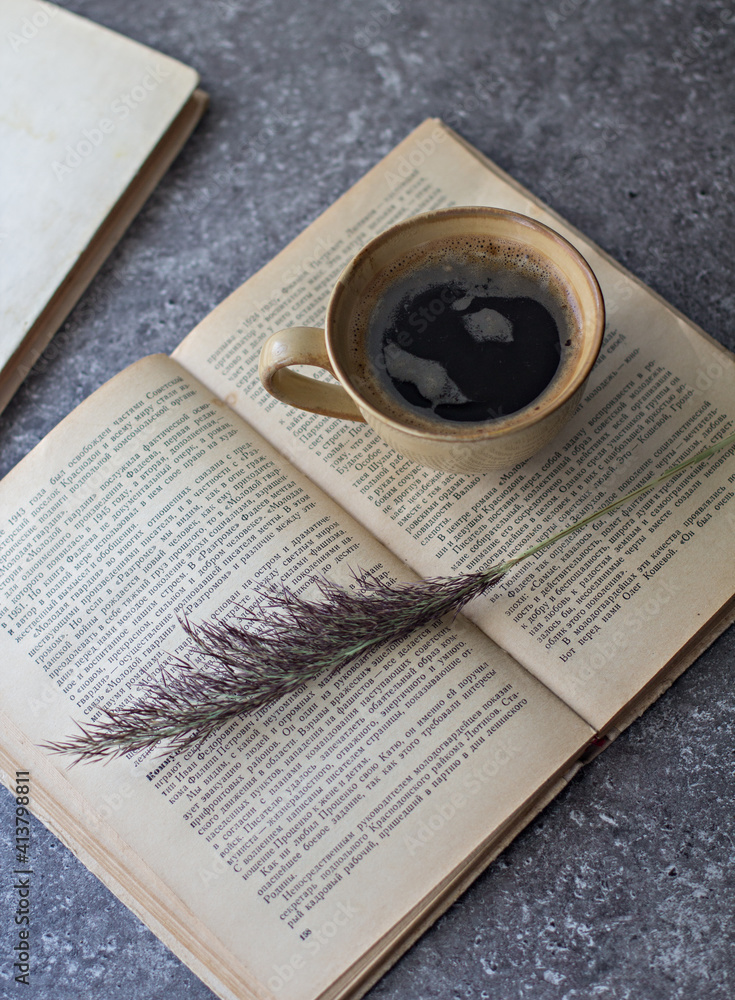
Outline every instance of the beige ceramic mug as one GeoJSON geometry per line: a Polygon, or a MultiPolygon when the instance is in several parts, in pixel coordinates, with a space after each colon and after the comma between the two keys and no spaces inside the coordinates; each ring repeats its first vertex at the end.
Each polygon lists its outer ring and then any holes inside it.
{"type": "MultiPolygon", "coordinates": [[[[602,343],[605,319],[603,298],[597,281],[587,262],[569,242],[542,223],[516,213],[485,207],[458,207],[431,212],[402,221],[369,242],[350,262],[340,276],[328,302],[325,329],[297,327],[271,334],[261,350],[259,374],[264,387],[279,400],[309,411],[368,424],[397,452],[429,467],[457,473],[482,472],[509,467],[529,457],[551,441],[576,410],[602,343]],[[559,330],[558,367],[548,384],[531,402],[516,411],[477,421],[438,420],[433,411],[425,417],[416,407],[403,405],[386,380],[386,365],[374,327],[377,305],[394,293],[402,281],[432,264],[452,275],[465,260],[475,274],[485,266],[495,281],[508,278],[536,291],[554,315],[559,330]],[[319,366],[334,375],[338,384],[317,380],[290,370],[295,365],[319,366]]],[[[406,339],[411,345],[417,342],[420,317],[406,339]]],[[[393,353],[403,359],[400,348],[393,353]]]]}

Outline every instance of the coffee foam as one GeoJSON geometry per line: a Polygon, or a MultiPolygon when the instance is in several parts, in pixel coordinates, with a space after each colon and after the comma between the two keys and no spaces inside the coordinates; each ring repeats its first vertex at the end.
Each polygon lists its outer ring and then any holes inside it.
{"type": "MultiPolygon", "coordinates": [[[[419,246],[398,257],[371,279],[355,300],[349,320],[349,355],[344,358],[346,372],[352,385],[364,399],[385,416],[407,426],[422,430],[449,430],[447,421],[430,413],[420,413],[404,401],[393,398],[379,380],[375,359],[381,356],[383,331],[371,328],[371,319],[378,305],[389,313],[397,309],[413,276],[424,287],[451,283],[454,271],[462,276],[458,281],[471,294],[473,281],[479,294],[510,298],[530,295],[548,309],[557,325],[561,341],[561,357],[557,372],[541,395],[523,410],[533,408],[559,385],[580,350],[575,333],[580,325],[576,303],[569,294],[563,274],[551,260],[524,244],[475,234],[442,238],[419,246]]],[[[463,425],[470,431],[479,424],[500,423],[516,417],[522,410],[505,417],[463,425]]],[[[462,435],[456,424],[451,430],[452,436],[462,435]]]]}

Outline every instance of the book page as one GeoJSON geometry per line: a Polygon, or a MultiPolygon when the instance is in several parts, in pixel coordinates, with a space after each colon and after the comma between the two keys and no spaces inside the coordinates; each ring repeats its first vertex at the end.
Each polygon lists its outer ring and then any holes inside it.
{"type": "Polygon", "coordinates": [[[236,614],[236,606],[275,581],[311,593],[315,572],[348,584],[351,567],[363,566],[388,579],[413,577],[409,570],[172,359],[158,356],[140,361],[86,400],[0,484],[0,619],[2,768],[30,771],[31,803],[41,803],[41,814],[123,899],[223,996],[309,998],[339,991],[408,938],[422,913],[446,896],[523,815],[548,796],[593,735],[589,726],[476,628],[462,619],[439,623],[304,685],[252,716],[231,718],[202,743],[184,752],[144,753],[68,769],[69,759],[39,750],[38,744],[72,735],[72,720],[97,720],[100,705],[120,708],[135,698],[136,686],[171,654],[188,655],[179,615],[196,622],[236,614]]]}
{"type": "MultiPolygon", "coordinates": [[[[417,572],[429,576],[479,570],[517,554],[531,544],[599,508],[730,432],[735,421],[735,367],[732,356],[437,121],[425,122],[269,264],[235,292],[185,339],[174,354],[417,572]],[[259,384],[256,367],[261,344],[270,332],[291,325],[323,325],[326,303],[339,271],[361,245],[392,223],[419,212],[456,204],[496,205],[538,218],[566,236],[589,261],[603,288],[608,320],[604,345],[578,413],[559,438],[538,455],[510,470],[466,477],[425,469],[391,451],[370,427],[298,411],[272,399],[259,384]]],[[[607,726],[721,610],[735,590],[735,454],[731,451],[687,473],[512,572],[489,595],[470,604],[465,613],[599,730],[607,726]]]]}

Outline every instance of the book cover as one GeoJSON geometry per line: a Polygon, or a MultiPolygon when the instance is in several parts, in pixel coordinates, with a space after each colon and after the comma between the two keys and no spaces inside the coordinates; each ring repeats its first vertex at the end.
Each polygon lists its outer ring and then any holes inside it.
{"type": "Polygon", "coordinates": [[[5,0],[0,8],[0,36],[3,40],[3,85],[0,91],[0,145],[3,151],[3,174],[0,195],[0,409],[5,406],[26,372],[68,313],[190,133],[207,104],[197,89],[198,72],[178,61],[54,5],[36,0],[5,0]]]}

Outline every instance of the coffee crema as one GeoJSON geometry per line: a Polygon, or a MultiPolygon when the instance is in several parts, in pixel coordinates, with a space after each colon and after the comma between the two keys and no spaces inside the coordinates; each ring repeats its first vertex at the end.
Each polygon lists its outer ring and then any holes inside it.
{"type": "Polygon", "coordinates": [[[572,343],[575,320],[559,274],[549,261],[518,243],[479,236],[445,238],[416,248],[373,278],[361,296],[361,306],[352,318],[351,381],[364,398],[380,411],[411,427],[497,421],[531,405],[557,378],[572,343]]]}

